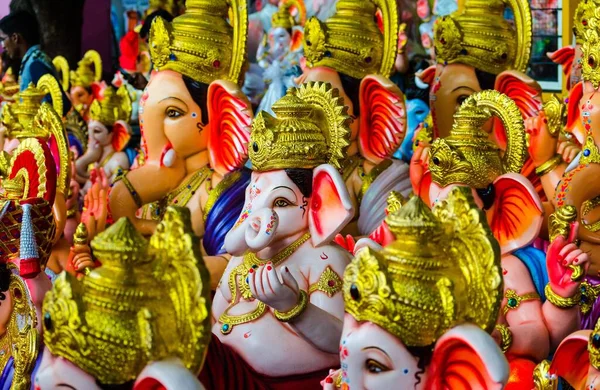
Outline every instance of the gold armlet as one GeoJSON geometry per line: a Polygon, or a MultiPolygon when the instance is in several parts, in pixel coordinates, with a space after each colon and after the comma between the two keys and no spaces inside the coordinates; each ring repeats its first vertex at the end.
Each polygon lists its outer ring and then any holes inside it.
{"type": "Polygon", "coordinates": [[[67,218],[71,218],[75,217],[77,212],[77,208],[75,206],[74,208],[67,210],[67,218]]]}
{"type": "Polygon", "coordinates": [[[523,294],[524,295],[518,295],[515,291],[511,289],[507,289],[504,295],[507,300],[507,302],[503,309],[503,315],[506,315],[509,310],[515,310],[519,307],[521,303],[525,301],[536,300],[540,300],[540,296],[535,292],[523,294]]]}
{"type": "Polygon", "coordinates": [[[139,209],[140,208],[144,205],[141,198],[131,183],[127,178],[126,176],[128,171],[119,170],[113,182],[113,185],[120,181],[124,182],[123,183],[126,187],[135,202],[139,209]]]}
{"type": "Polygon", "coordinates": [[[300,290],[297,305],[288,311],[286,312],[281,312],[277,310],[274,311],[274,314],[277,319],[282,322],[289,322],[297,318],[304,312],[308,305],[308,294],[304,290],[300,290]]]}
{"type": "Polygon", "coordinates": [[[502,352],[506,354],[506,353],[510,348],[512,346],[513,340],[512,333],[510,329],[506,326],[502,324],[496,324],[495,329],[498,330],[501,336],[501,348],[502,352]]]}
{"type": "Polygon", "coordinates": [[[563,162],[562,157],[562,156],[557,154],[549,160],[544,163],[538,167],[537,167],[535,171],[538,176],[543,176],[549,173],[553,170],[559,165],[563,162]]]}
{"type": "Polygon", "coordinates": [[[555,306],[562,309],[566,309],[574,307],[580,304],[581,297],[581,290],[579,289],[575,295],[575,296],[567,298],[561,296],[555,293],[552,289],[549,283],[545,286],[545,293],[547,300],[555,306]]]}
{"type": "Polygon", "coordinates": [[[318,281],[310,286],[308,292],[309,295],[316,291],[320,291],[326,294],[331,298],[332,297],[342,290],[343,282],[339,275],[329,266],[323,271],[318,281]]]}

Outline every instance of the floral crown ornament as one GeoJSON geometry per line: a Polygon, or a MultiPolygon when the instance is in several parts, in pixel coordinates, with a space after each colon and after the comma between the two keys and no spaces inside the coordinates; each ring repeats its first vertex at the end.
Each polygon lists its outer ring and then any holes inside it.
{"type": "Polygon", "coordinates": [[[159,17],[154,19],[149,37],[151,57],[156,70],[173,70],[202,83],[209,84],[216,80],[227,80],[240,84],[241,72],[245,61],[248,17],[246,0],[187,0],[185,13],[177,17],[170,23],[159,17]]]}
{"type": "Polygon", "coordinates": [[[434,29],[434,44],[437,61],[442,64],[463,63],[483,71],[496,75],[506,70],[512,69],[524,72],[527,68],[531,54],[532,36],[532,21],[529,0],[466,0],[464,7],[451,15],[443,17],[437,20],[434,29]],[[514,13],[515,21],[515,28],[504,17],[506,7],[510,7],[514,13]]]}
{"type": "Polygon", "coordinates": [[[454,116],[454,123],[449,137],[435,140],[432,146],[430,154],[430,169],[433,181],[444,187],[453,183],[460,183],[478,189],[485,188],[499,176],[509,172],[519,173],[524,165],[526,154],[526,135],[523,120],[515,101],[495,90],[486,90],[470,96],[460,107],[454,116]],[[488,135],[483,129],[483,125],[493,116],[498,117],[502,122],[507,133],[507,147],[503,155],[498,146],[490,140],[488,135]]]}
{"type": "Polygon", "coordinates": [[[448,198],[430,210],[419,197],[413,197],[395,213],[388,215],[386,221],[397,240],[379,251],[368,249],[360,252],[347,268],[344,275],[344,297],[346,311],[358,321],[369,321],[381,327],[398,338],[408,347],[421,347],[430,346],[449,329],[462,323],[472,323],[489,332],[493,330],[501,303],[503,287],[501,273],[499,244],[492,235],[484,213],[477,207],[468,188],[462,187],[453,190],[448,198]]]}
{"type": "MultiPolygon", "coordinates": [[[[77,70],[70,72],[70,80],[72,86],[80,86],[88,89],[95,82],[100,82],[102,77],[102,60],[100,54],[94,50],[90,50],[85,53],[83,58],[79,61],[77,70]]],[[[60,71],[64,78],[65,69],[68,73],[68,63],[66,70],[63,61],[59,60],[56,62],[53,61],[58,71],[57,62],[61,66],[60,71]]]]}
{"type": "Polygon", "coordinates": [[[285,96],[272,106],[275,117],[265,112],[259,112],[253,123],[249,146],[249,156],[253,169],[259,171],[266,171],[290,168],[314,168],[322,164],[329,164],[340,169],[340,163],[345,157],[345,151],[349,144],[350,131],[349,124],[351,119],[347,114],[347,109],[337,91],[329,83],[311,82],[296,88],[290,88],[285,96]]]}
{"type": "Polygon", "coordinates": [[[312,17],[305,25],[304,50],[308,68],[326,66],[360,80],[370,74],[378,74],[388,78],[393,71],[396,57],[399,24],[398,19],[398,8],[395,0],[339,0],[336,7],[336,13],[325,22],[319,21],[316,17],[312,17]],[[381,12],[383,27],[383,33],[379,28],[376,17],[378,8],[381,12]]]}
{"type": "Polygon", "coordinates": [[[585,31],[590,27],[597,26],[598,21],[600,18],[600,0],[580,0],[575,12],[573,24],[573,30],[576,40],[576,44],[582,45],[585,41],[585,31]]]}
{"type": "Polygon", "coordinates": [[[149,241],[143,238],[127,218],[123,218],[95,238],[91,245],[102,265],[80,280],[63,272],[55,282],[52,290],[46,294],[43,305],[44,341],[53,355],[67,359],[105,385],[121,384],[135,379],[148,363],[171,357],[179,358],[191,372],[198,372],[202,365],[211,332],[210,315],[209,276],[199,250],[199,239],[193,234],[189,212],[186,208],[169,207],[163,220],[149,241]]]}
{"type": "Polygon", "coordinates": [[[298,25],[303,26],[306,20],[306,9],[303,0],[284,0],[280,5],[277,11],[272,15],[272,28],[280,27],[288,30],[298,25]],[[296,20],[292,14],[292,9],[296,9],[298,20],[296,20]]]}
{"type": "Polygon", "coordinates": [[[123,84],[120,88],[108,87],[104,90],[102,100],[95,99],[90,108],[90,119],[95,120],[107,126],[112,126],[118,121],[122,121],[128,124],[130,119],[132,110],[132,103],[131,98],[127,89],[123,84]]]}

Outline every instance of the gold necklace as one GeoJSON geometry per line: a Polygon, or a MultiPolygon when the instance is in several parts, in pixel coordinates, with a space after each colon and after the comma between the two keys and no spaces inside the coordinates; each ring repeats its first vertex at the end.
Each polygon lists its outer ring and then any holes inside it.
{"type": "Polygon", "coordinates": [[[254,299],[247,281],[249,269],[264,265],[270,261],[275,268],[293,254],[302,245],[310,238],[310,233],[306,233],[295,241],[272,258],[264,260],[259,259],[255,253],[248,252],[244,255],[243,262],[232,270],[229,276],[228,284],[232,297],[231,303],[219,318],[219,322],[222,324],[221,329],[221,333],[225,335],[230,333],[235,325],[238,325],[253,321],[264,315],[267,309],[263,302],[259,301],[256,308],[252,311],[248,313],[240,315],[229,315],[228,312],[237,302],[238,295],[237,292],[237,284],[241,294],[241,298],[249,301],[254,299]]]}
{"type": "Polygon", "coordinates": [[[154,204],[150,207],[152,218],[161,221],[167,208],[170,205],[175,205],[183,207],[186,207],[191,198],[193,197],[199,188],[205,181],[210,180],[213,171],[209,166],[204,166],[178,187],[162,199],[154,204]]]}
{"type": "Polygon", "coordinates": [[[100,164],[99,166],[103,168],[113,156],[115,153],[115,151],[111,151],[113,152],[110,152],[100,164]]]}

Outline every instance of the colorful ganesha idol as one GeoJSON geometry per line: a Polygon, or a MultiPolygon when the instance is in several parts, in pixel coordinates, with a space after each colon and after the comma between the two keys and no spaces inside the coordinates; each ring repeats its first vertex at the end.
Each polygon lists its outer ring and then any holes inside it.
{"type": "Polygon", "coordinates": [[[388,78],[394,69],[398,46],[398,8],[395,0],[339,0],[337,6],[336,13],[324,23],[313,17],[305,24],[304,49],[307,68],[298,82],[317,81],[328,82],[338,89],[354,120],[351,125],[351,142],[347,156],[342,163],[341,172],[357,211],[356,220],[345,229],[347,233],[355,235],[367,235],[374,231],[384,218],[385,198],[392,189],[407,195],[410,190],[408,164],[390,158],[403,141],[406,124],[404,97],[395,84],[388,78]]]}
{"type": "Polygon", "coordinates": [[[253,169],[251,182],[246,191],[246,205],[237,222],[225,239],[225,249],[234,256],[229,262],[213,301],[214,337],[201,380],[207,388],[243,388],[304,389],[317,387],[329,368],[335,366],[343,316],[342,274],[350,259],[348,252],[330,242],[353,216],[354,208],[338,169],[349,142],[349,119],[342,98],[327,83],[309,83],[288,91],[286,96],[273,105],[274,117],[262,111],[254,121],[250,140],[249,155],[253,169]]]}
{"type": "Polygon", "coordinates": [[[203,247],[210,256],[205,259],[213,277],[214,289],[227,263],[226,259],[218,256],[224,253],[223,240],[226,233],[233,225],[243,206],[243,191],[249,182],[249,173],[241,170],[247,158],[247,146],[252,113],[248,102],[238,86],[241,70],[244,63],[247,22],[247,5],[245,1],[231,0],[189,0],[186,4],[186,12],[169,23],[160,18],[155,19],[150,34],[150,49],[155,70],[140,102],[140,124],[144,165],[121,175],[111,190],[109,204],[114,220],[127,215],[142,234],[151,235],[168,205],[186,206],[191,210],[194,232],[203,239],[203,247]],[[141,218],[136,218],[136,212],[145,205],[141,218]]]}
{"type": "Polygon", "coordinates": [[[525,358],[537,363],[555,349],[563,338],[579,327],[579,287],[590,257],[572,243],[574,237],[553,241],[546,254],[529,246],[540,234],[544,218],[544,208],[531,183],[519,173],[525,159],[525,133],[522,118],[516,105],[510,98],[495,91],[483,91],[473,95],[465,101],[455,115],[453,129],[448,137],[436,140],[431,147],[430,165],[432,181],[429,197],[434,204],[443,200],[455,186],[466,186],[470,188],[477,203],[485,212],[492,231],[501,247],[504,284],[504,297],[495,336],[512,363],[510,368],[526,365],[532,371],[533,363],[518,362],[515,358],[525,358]],[[493,115],[501,119],[508,135],[507,151],[502,154],[500,149],[488,136],[483,127],[493,115]]]}
{"type": "Polygon", "coordinates": [[[331,374],[323,381],[324,389],[332,390],[336,388],[373,390],[378,389],[418,390],[465,389],[503,389],[508,379],[508,366],[502,353],[489,333],[493,330],[502,298],[502,280],[499,245],[491,233],[484,214],[478,207],[467,189],[457,188],[431,211],[419,197],[413,197],[396,212],[389,214],[386,220],[396,239],[378,252],[369,248],[362,249],[345,271],[343,292],[346,312],[339,350],[342,370],[331,374]]]}
{"type": "Polygon", "coordinates": [[[49,390],[63,387],[94,390],[110,387],[141,389],[202,389],[196,375],[202,366],[210,336],[210,317],[209,276],[199,251],[200,242],[192,232],[189,209],[170,207],[149,241],[143,238],[127,218],[123,218],[93,239],[91,246],[102,265],[79,279],[68,273],[61,273],[43,302],[43,320],[45,348],[35,376],[35,389],[49,390]]]}

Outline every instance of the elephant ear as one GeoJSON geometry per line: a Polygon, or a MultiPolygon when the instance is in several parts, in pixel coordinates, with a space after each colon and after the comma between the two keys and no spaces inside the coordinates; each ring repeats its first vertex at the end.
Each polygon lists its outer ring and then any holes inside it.
{"type": "Polygon", "coordinates": [[[435,77],[436,67],[437,66],[433,65],[416,74],[415,76],[425,84],[432,86],[434,78],[435,77]]]}
{"type": "Polygon", "coordinates": [[[303,44],[304,34],[304,30],[300,27],[294,27],[292,32],[291,39],[291,52],[295,52],[301,49],[303,44]]]}
{"type": "Polygon", "coordinates": [[[552,361],[550,365],[549,374],[555,374],[564,379],[575,389],[583,389],[586,383],[590,363],[589,358],[588,347],[589,337],[592,331],[588,330],[581,330],[570,335],[562,341],[555,353],[552,361]]]}
{"type": "Polygon", "coordinates": [[[585,131],[580,127],[582,126],[580,118],[581,114],[581,109],[580,104],[583,94],[583,83],[579,82],[570,90],[568,101],[566,130],[574,135],[582,146],[585,141],[585,131]]]}
{"type": "Polygon", "coordinates": [[[570,76],[575,55],[575,48],[571,46],[568,46],[561,48],[554,52],[547,53],[548,58],[553,61],[553,62],[562,66],[564,76],[567,80],[567,89],[570,90],[571,89],[570,80],[570,76]]]}
{"type": "Polygon", "coordinates": [[[97,100],[101,100],[103,98],[104,92],[107,87],[107,85],[104,81],[100,82],[94,82],[91,84],[90,89],[91,87],[93,97],[97,100]]]}
{"type": "Polygon", "coordinates": [[[494,199],[492,207],[487,212],[487,219],[495,238],[499,241],[503,256],[528,245],[538,237],[543,221],[543,208],[542,203],[533,186],[524,176],[512,172],[498,177],[494,183],[494,199]]]}
{"type": "Polygon", "coordinates": [[[131,133],[129,125],[124,121],[120,120],[115,122],[113,126],[112,133],[112,144],[113,148],[116,152],[120,152],[125,148],[129,141],[131,137],[131,133]]]}
{"type": "Polygon", "coordinates": [[[196,376],[185,367],[179,359],[167,359],[150,363],[144,368],[134,383],[133,390],[176,390],[180,389],[203,390],[204,388],[196,376]]]}
{"type": "Polygon", "coordinates": [[[223,80],[219,80],[210,84],[208,91],[208,102],[209,120],[208,129],[209,133],[208,142],[208,148],[211,167],[219,174],[223,175],[243,167],[247,159],[248,153],[248,146],[252,116],[251,104],[243,93],[235,83],[223,80]]]}
{"type": "Polygon", "coordinates": [[[346,186],[339,172],[332,166],[327,163],[316,168],[313,173],[313,190],[310,202],[309,215],[309,227],[313,244],[316,247],[330,242],[345,226],[354,216],[355,210],[346,186]]]}
{"type": "Polygon", "coordinates": [[[502,389],[508,380],[509,374],[508,364],[504,356],[491,336],[475,325],[469,324],[464,324],[451,329],[438,340],[435,347],[426,384],[423,388],[434,390],[459,389],[465,390],[478,389],[498,390],[502,389]]]}
{"type": "Polygon", "coordinates": [[[361,112],[360,117],[359,146],[361,154],[364,158],[377,165],[384,160],[389,159],[400,146],[404,138],[406,129],[406,112],[403,94],[395,84],[385,77],[378,75],[369,75],[364,78],[360,86],[360,102],[361,112]]]}

